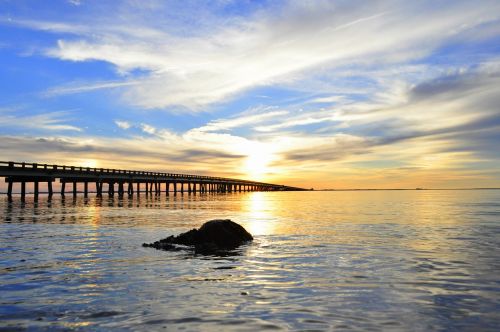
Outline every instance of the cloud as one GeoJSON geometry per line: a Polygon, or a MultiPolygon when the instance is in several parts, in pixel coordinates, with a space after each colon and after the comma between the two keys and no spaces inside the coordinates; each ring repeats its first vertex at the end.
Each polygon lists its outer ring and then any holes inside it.
{"type": "Polygon", "coordinates": [[[128,81],[126,82],[97,82],[89,84],[78,84],[74,83],[70,85],[55,87],[49,89],[42,94],[45,97],[54,97],[62,95],[75,94],[89,92],[97,90],[108,89],[112,89],[136,85],[138,82],[128,81]]]}
{"type": "Polygon", "coordinates": [[[149,125],[144,123],[143,122],[140,126],[140,127],[143,132],[151,135],[155,135],[157,131],[155,127],[149,125]]]}
{"type": "Polygon", "coordinates": [[[337,103],[341,101],[345,100],[345,96],[339,95],[335,95],[337,96],[333,96],[316,98],[310,101],[312,103],[317,103],[326,104],[337,103]]]}
{"type": "Polygon", "coordinates": [[[2,135],[0,138],[5,144],[0,147],[0,154],[8,156],[12,160],[19,160],[48,163],[55,163],[72,164],[79,167],[79,160],[94,160],[100,165],[107,168],[142,169],[187,173],[207,174],[246,177],[246,175],[236,171],[237,167],[245,156],[222,151],[215,149],[195,149],[179,141],[179,146],[157,138],[141,138],[137,137],[120,139],[116,138],[88,137],[84,139],[65,136],[55,137],[51,136],[33,137],[28,136],[20,137],[2,135]],[[39,158],[43,153],[43,159],[39,158]]]}
{"type": "Polygon", "coordinates": [[[76,6],[80,6],[82,4],[81,0],[67,0],[69,4],[76,6]]]}
{"type": "Polygon", "coordinates": [[[194,130],[206,132],[217,131],[223,131],[245,126],[253,125],[268,120],[279,117],[281,118],[289,113],[288,111],[284,110],[273,110],[273,107],[269,107],[265,108],[260,107],[253,110],[252,109],[252,113],[256,111],[260,113],[254,114],[249,114],[249,111],[234,116],[229,119],[225,119],[213,120],[207,124],[194,130]]]}
{"type": "Polygon", "coordinates": [[[348,157],[354,154],[362,153],[362,152],[366,153],[366,148],[368,145],[367,138],[344,134],[338,134],[333,136],[318,138],[314,138],[314,143],[312,139],[306,139],[307,144],[301,143],[302,147],[296,148],[286,151],[283,158],[285,162],[299,162],[330,161],[337,160],[348,157]]]}
{"type": "Polygon", "coordinates": [[[125,121],[115,120],[115,124],[120,128],[125,130],[129,129],[132,125],[129,122],[125,121]]]}
{"type": "Polygon", "coordinates": [[[0,109],[0,127],[10,128],[8,129],[17,128],[28,129],[38,131],[73,131],[80,132],[83,130],[76,126],[70,125],[66,123],[68,120],[67,118],[69,114],[67,111],[63,111],[47,112],[42,114],[30,115],[19,115],[19,110],[9,109],[0,109]]]}
{"type": "MultiPolygon", "coordinates": [[[[59,32],[75,33],[76,38],[62,38],[45,54],[62,60],[77,61],[99,60],[113,64],[119,72],[133,76],[133,70],[141,69],[149,74],[134,78],[136,84],[124,86],[124,99],[141,108],[161,108],[181,106],[200,111],[210,104],[224,102],[247,90],[260,86],[299,83],[301,78],[320,68],[331,70],[347,64],[400,63],[425,57],[433,50],[463,33],[497,23],[495,13],[500,11],[500,5],[495,1],[486,1],[480,6],[464,1],[455,1],[436,8],[431,2],[404,3],[389,1],[378,1],[366,7],[361,0],[340,4],[325,1],[304,3],[289,2],[284,8],[254,11],[249,17],[231,19],[227,17],[207,18],[206,29],[181,33],[172,29],[167,19],[166,30],[157,21],[149,17],[150,24],[135,25],[138,19],[127,20],[132,14],[122,13],[122,18],[112,23],[96,20],[79,24],[30,22],[29,27],[59,32]]],[[[135,16],[140,16],[141,10],[135,16]]]]}

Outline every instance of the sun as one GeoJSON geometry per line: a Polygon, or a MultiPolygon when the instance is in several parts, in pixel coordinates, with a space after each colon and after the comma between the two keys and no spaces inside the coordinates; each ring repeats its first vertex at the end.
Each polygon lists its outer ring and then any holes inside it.
{"type": "Polygon", "coordinates": [[[98,165],[98,161],[94,159],[82,159],[78,164],[83,167],[96,168],[98,165]]]}
{"type": "Polygon", "coordinates": [[[260,143],[253,143],[249,144],[246,150],[247,157],[244,163],[244,171],[250,179],[255,180],[260,180],[264,179],[266,175],[270,172],[270,164],[274,159],[274,155],[270,148],[264,144],[260,143]]]}

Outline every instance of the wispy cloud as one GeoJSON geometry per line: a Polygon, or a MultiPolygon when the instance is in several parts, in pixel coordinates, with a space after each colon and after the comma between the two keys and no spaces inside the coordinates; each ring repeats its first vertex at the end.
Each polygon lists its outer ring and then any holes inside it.
{"type": "Polygon", "coordinates": [[[69,3],[72,5],[76,6],[80,6],[82,3],[82,1],[80,0],[68,0],[68,4],[69,3]]]}
{"type": "Polygon", "coordinates": [[[79,61],[100,60],[112,63],[121,72],[130,72],[136,69],[147,70],[149,74],[140,78],[136,84],[128,86],[124,95],[129,102],[144,108],[162,108],[179,105],[193,109],[200,109],[209,104],[222,102],[253,87],[284,83],[297,82],[312,69],[323,68],[330,69],[352,63],[396,63],[422,58],[460,33],[480,28],[490,22],[496,22],[500,6],[497,1],[487,1],[479,7],[467,1],[456,1],[445,6],[435,7],[429,2],[399,4],[395,11],[393,1],[380,1],[370,6],[362,6],[360,1],[342,5],[322,1],[306,4],[291,3],[280,9],[282,13],[258,11],[244,20],[237,20],[227,23],[216,22],[206,32],[184,37],[164,33],[159,26],[137,26],[137,31],[148,30],[148,34],[139,37],[129,22],[119,20],[110,24],[79,24],[86,29],[80,29],[64,24],[30,23],[30,27],[77,34],[78,38],[61,38],[56,46],[49,49],[45,54],[64,60],[79,61]]]}
{"type": "Polygon", "coordinates": [[[137,84],[137,82],[129,81],[125,82],[96,82],[88,84],[81,84],[73,83],[70,85],[55,87],[49,89],[42,94],[43,96],[48,97],[53,97],[62,95],[75,94],[89,92],[96,90],[108,89],[112,89],[124,87],[128,87],[137,84]]]}
{"type": "Polygon", "coordinates": [[[254,125],[261,122],[275,118],[281,117],[287,115],[289,112],[285,110],[273,110],[273,107],[263,108],[258,108],[259,114],[248,114],[248,111],[242,114],[238,114],[234,116],[229,119],[222,119],[210,121],[209,123],[204,126],[194,129],[194,130],[206,132],[217,131],[223,131],[244,126],[254,125]],[[261,112],[266,111],[268,112],[261,112]]]}
{"type": "Polygon", "coordinates": [[[67,124],[69,112],[65,111],[47,112],[42,114],[32,115],[21,115],[19,110],[7,109],[0,109],[0,127],[9,128],[16,128],[29,129],[39,131],[76,131],[81,133],[82,129],[76,126],[67,124]]]}
{"type": "Polygon", "coordinates": [[[115,120],[115,124],[120,128],[125,130],[129,129],[132,125],[128,122],[127,121],[115,120]]]}
{"type": "Polygon", "coordinates": [[[155,135],[157,133],[157,129],[154,127],[150,125],[143,123],[139,125],[141,126],[140,127],[143,132],[151,135],[155,135]]]}

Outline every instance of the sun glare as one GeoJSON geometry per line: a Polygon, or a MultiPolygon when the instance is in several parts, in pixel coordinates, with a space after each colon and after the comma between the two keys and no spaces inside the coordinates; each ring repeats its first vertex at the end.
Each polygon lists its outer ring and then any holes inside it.
{"type": "Polygon", "coordinates": [[[274,223],[272,214],[271,203],[263,192],[252,192],[246,202],[248,211],[250,212],[252,222],[248,225],[251,234],[258,235],[267,235],[273,233],[274,223]]]}
{"type": "Polygon", "coordinates": [[[250,179],[255,180],[263,180],[270,171],[269,165],[274,158],[272,151],[266,145],[259,143],[254,143],[246,148],[247,157],[244,164],[244,171],[250,179]]]}
{"type": "Polygon", "coordinates": [[[98,167],[98,163],[97,160],[93,159],[83,159],[85,160],[81,160],[78,164],[83,167],[87,167],[94,168],[98,167]]]}

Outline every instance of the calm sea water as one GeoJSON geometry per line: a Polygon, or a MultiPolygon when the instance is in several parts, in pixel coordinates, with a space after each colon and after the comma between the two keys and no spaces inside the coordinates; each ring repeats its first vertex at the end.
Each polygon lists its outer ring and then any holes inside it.
{"type": "Polygon", "coordinates": [[[94,330],[265,330],[323,330],[422,331],[437,330],[498,331],[500,324],[500,191],[361,191],[357,192],[297,192],[253,193],[122,199],[73,198],[46,200],[8,203],[6,197],[0,197],[1,224],[0,228],[0,329],[59,330],[75,329],[94,330]],[[241,224],[255,235],[255,241],[226,257],[196,256],[188,252],[165,252],[141,247],[142,242],[149,242],[196,227],[213,218],[229,218],[241,224]]]}

